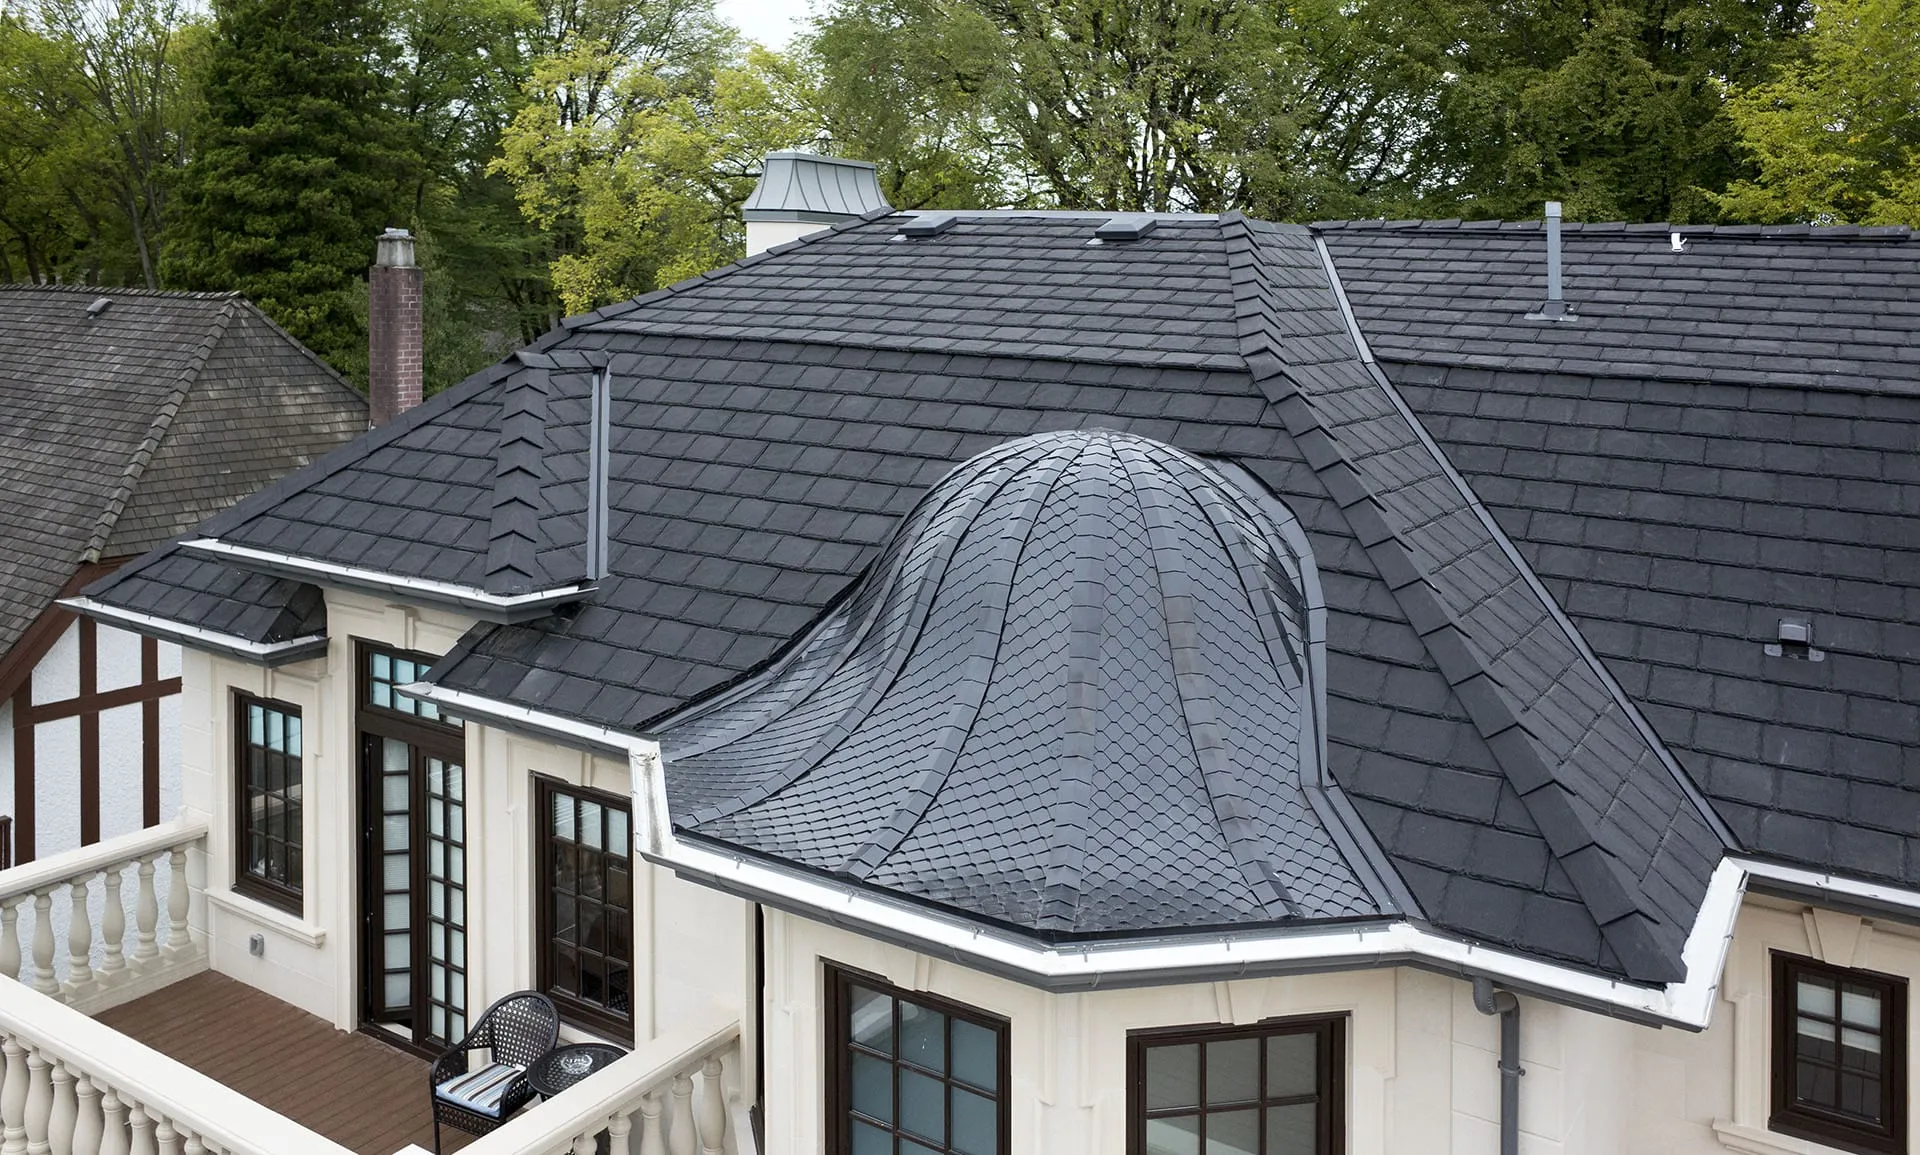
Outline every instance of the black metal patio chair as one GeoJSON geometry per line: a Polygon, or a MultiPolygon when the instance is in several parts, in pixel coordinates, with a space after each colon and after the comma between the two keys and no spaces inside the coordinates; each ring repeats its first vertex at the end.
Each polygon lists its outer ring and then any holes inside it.
{"type": "Polygon", "coordinates": [[[536,1095],[524,1075],[533,1062],[556,1046],[560,1018],[556,1007],[543,993],[523,990],[503,997],[486,1010],[461,1041],[434,1061],[430,1075],[435,1154],[440,1153],[442,1123],[473,1135],[483,1135],[495,1129],[536,1095]],[[490,1059],[486,1066],[470,1070],[470,1053],[486,1049],[490,1059]]]}

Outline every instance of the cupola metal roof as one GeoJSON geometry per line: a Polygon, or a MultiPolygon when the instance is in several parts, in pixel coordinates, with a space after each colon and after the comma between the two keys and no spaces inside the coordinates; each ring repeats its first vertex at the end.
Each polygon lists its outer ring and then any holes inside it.
{"type": "Polygon", "coordinates": [[[803,152],[785,151],[766,155],[761,176],[742,208],[746,221],[838,222],[889,207],[879,186],[875,164],[803,152]]]}
{"type": "Polygon", "coordinates": [[[961,464],[924,497],[852,591],[763,674],[662,728],[670,809],[678,831],[1052,939],[1379,916],[1391,911],[1321,771],[1321,704],[1312,652],[1320,609],[1306,540],[1276,500],[1248,492],[1199,459],[1137,435],[1096,431],[1047,433],[1005,443],[961,464]]]}

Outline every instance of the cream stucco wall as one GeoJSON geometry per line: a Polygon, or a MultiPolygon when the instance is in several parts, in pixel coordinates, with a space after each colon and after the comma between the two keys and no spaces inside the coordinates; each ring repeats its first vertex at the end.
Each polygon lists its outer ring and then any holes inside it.
{"type": "MultiPolygon", "coordinates": [[[[1129,1031],[1154,1027],[1241,1023],[1294,1015],[1347,1015],[1347,1151],[1355,1155],[1491,1155],[1498,1150],[1497,1021],[1474,1010],[1467,982],[1406,968],[1055,995],[795,916],[768,912],[766,937],[767,1155],[800,1155],[825,1149],[824,1089],[817,1055],[824,1054],[824,961],[876,974],[895,986],[937,994],[1010,1020],[1013,1155],[1090,1155],[1125,1151],[1125,1040],[1129,1031]]],[[[1766,1131],[1769,954],[1776,949],[1920,980],[1920,939],[1907,930],[1755,896],[1743,907],[1714,1021],[1704,1033],[1652,1028],[1531,998],[1522,998],[1522,1155],[1726,1155],[1827,1155],[1832,1149],[1766,1131]]]]}
{"type": "MultiPolygon", "coordinates": [[[[358,781],[353,644],[358,639],[435,655],[448,651],[472,623],[459,615],[332,589],[327,596],[330,644],[324,656],[272,669],[202,653],[189,654],[183,678],[183,777],[186,806],[209,819],[207,926],[213,967],[349,1030],[358,1028],[358,781]],[[291,703],[303,714],[304,910],[298,918],[233,892],[233,692],[238,690],[291,703]],[[266,938],[263,957],[250,956],[247,941],[256,932],[266,938]]],[[[474,1015],[502,994],[535,985],[532,780],[535,773],[627,797],[632,787],[627,762],[472,723],[467,734],[469,1012],[474,1015]]],[[[750,906],[678,880],[635,856],[636,1033],[645,1040],[690,1020],[711,1003],[737,1014],[748,1000],[750,906]]]]}

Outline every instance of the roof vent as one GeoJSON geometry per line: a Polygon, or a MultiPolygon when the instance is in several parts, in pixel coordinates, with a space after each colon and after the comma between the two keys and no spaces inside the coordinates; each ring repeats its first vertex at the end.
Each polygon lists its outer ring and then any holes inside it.
{"type": "Polygon", "coordinates": [[[1688,251],[1688,241],[1686,235],[1681,231],[1677,229],[1670,231],[1670,243],[1672,252],[1681,253],[1688,251]]]}
{"type": "Polygon", "coordinates": [[[1155,217],[1115,217],[1102,224],[1095,232],[1095,239],[1100,242],[1129,242],[1141,240],[1155,229],[1158,222],[1155,217]]]}
{"type": "Polygon", "coordinates": [[[1765,653],[1770,656],[1817,662],[1824,661],[1827,652],[1813,647],[1812,642],[1813,627],[1810,619],[1803,617],[1782,617],[1778,623],[1778,641],[1764,646],[1765,653]]]}
{"type": "Polygon", "coordinates": [[[106,312],[113,304],[112,298],[102,296],[92,301],[86,309],[86,314],[89,318],[96,317],[106,312]]]}
{"type": "Polygon", "coordinates": [[[959,221],[958,214],[949,213],[923,214],[912,216],[898,228],[897,232],[904,237],[917,238],[936,236],[952,229],[959,221]]]}
{"type": "Polygon", "coordinates": [[[1576,319],[1563,297],[1561,229],[1562,217],[1562,202],[1548,201],[1545,206],[1547,299],[1536,311],[1526,314],[1527,320],[1566,321],[1576,319]]]}

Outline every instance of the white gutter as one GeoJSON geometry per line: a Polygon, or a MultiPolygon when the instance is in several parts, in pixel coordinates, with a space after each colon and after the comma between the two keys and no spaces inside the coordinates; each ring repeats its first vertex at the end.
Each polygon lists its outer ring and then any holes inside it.
{"type": "Polygon", "coordinates": [[[580,583],[517,595],[495,595],[476,587],[421,578],[401,577],[380,571],[232,544],[211,537],[182,541],[183,547],[202,554],[233,560],[249,567],[325,583],[332,583],[398,594],[510,619],[532,617],[556,605],[575,600],[593,588],[591,583],[580,583]]]}
{"type": "Polygon", "coordinates": [[[1740,905],[1751,882],[1899,912],[1920,922],[1920,892],[1736,856],[1725,857],[1716,867],[1682,952],[1685,979],[1656,987],[1634,984],[1447,935],[1407,921],[1188,936],[1055,947],[886,896],[875,891],[674,835],[669,814],[664,767],[656,740],[446,688],[421,684],[402,688],[410,695],[438,702],[449,710],[628,753],[636,815],[634,838],[642,856],[691,880],[1047,989],[1084,989],[1404,964],[1465,976],[1483,976],[1533,995],[1650,1023],[1700,1031],[1709,1025],[1740,905]]]}
{"type": "Polygon", "coordinates": [[[327,637],[323,632],[279,642],[262,643],[108,605],[83,597],[58,599],[57,604],[71,612],[126,627],[134,632],[165,638],[191,648],[213,651],[268,665],[281,664],[321,653],[327,647],[327,637]]]}

